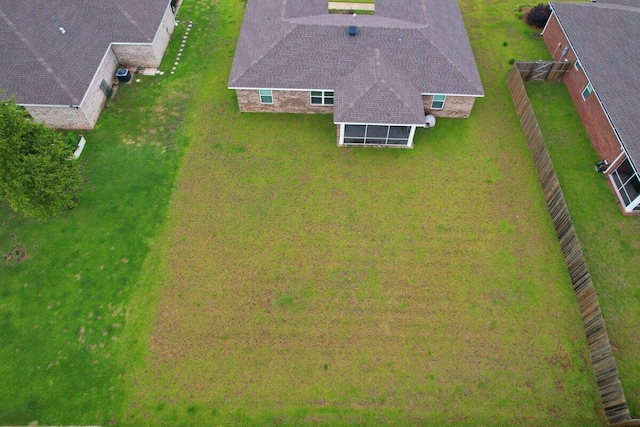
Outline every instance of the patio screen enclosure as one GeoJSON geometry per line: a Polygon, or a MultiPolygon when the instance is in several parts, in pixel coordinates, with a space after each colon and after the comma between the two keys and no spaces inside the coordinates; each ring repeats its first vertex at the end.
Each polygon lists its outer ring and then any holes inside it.
{"type": "Polygon", "coordinates": [[[413,132],[414,126],[373,125],[367,124],[345,124],[344,129],[342,143],[345,145],[375,145],[382,146],[386,145],[405,146],[410,146],[412,141],[413,132]]]}
{"type": "Polygon", "coordinates": [[[616,189],[627,212],[636,211],[640,211],[640,179],[627,158],[616,169],[611,175],[616,189]]]}

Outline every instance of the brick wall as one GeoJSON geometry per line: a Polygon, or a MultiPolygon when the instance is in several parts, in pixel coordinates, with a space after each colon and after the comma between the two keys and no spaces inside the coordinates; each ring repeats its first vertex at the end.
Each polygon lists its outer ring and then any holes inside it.
{"type": "Polygon", "coordinates": [[[92,128],[92,127],[83,111],[74,108],[61,106],[62,107],[52,106],[25,106],[25,108],[34,120],[41,122],[50,127],[60,129],[69,129],[88,130],[92,128]]]}
{"type": "MultiPolygon", "coordinates": [[[[586,101],[582,99],[582,93],[588,82],[587,78],[583,71],[572,66],[564,76],[563,81],[567,87],[593,146],[600,158],[612,161],[622,152],[620,144],[595,94],[591,94],[586,101]]],[[[562,60],[566,59],[575,64],[576,57],[571,47],[565,56],[561,57],[564,47],[569,44],[563,33],[555,14],[550,19],[544,31],[543,38],[555,60],[562,60]]]]}
{"type": "Polygon", "coordinates": [[[468,118],[475,103],[475,97],[461,96],[447,96],[445,102],[443,110],[430,110],[433,97],[432,95],[423,95],[423,102],[426,114],[430,114],[437,117],[460,118],[468,118]]]}
{"type": "Polygon", "coordinates": [[[31,116],[37,121],[43,122],[48,126],[59,129],[67,129],[88,130],[93,129],[98,119],[105,101],[106,97],[100,87],[100,85],[103,80],[111,87],[113,83],[115,72],[118,66],[118,62],[112,50],[109,48],[86,94],[85,98],[79,108],[48,106],[25,107],[31,116]]]}
{"type": "Polygon", "coordinates": [[[106,97],[100,87],[101,82],[104,80],[110,88],[113,84],[116,69],[118,68],[118,62],[113,52],[109,51],[102,64],[101,64],[81,106],[81,108],[85,113],[92,129],[94,127],[101,113],[106,97]]]}
{"type": "Polygon", "coordinates": [[[121,65],[129,67],[141,66],[146,67],[156,67],[159,63],[151,44],[145,45],[117,44],[113,44],[112,48],[121,65]]]}
{"type": "Polygon", "coordinates": [[[175,27],[173,13],[168,5],[158,30],[155,36],[153,43],[141,45],[129,44],[113,44],[112,48],[121,65],[128,66],[158,67],[160,64],[165,51],[175,27]]]}
{"type": "Polygon", "coordinates": [[[156,67],[159,66],[175,28],[175,17],[171,9],[170,4],[168,4],[162,21],[155,36],[152,46],[155,56],[157,59],[157,65],[153,65],[156,67]]]}
{"type": "Polygon", "coordinates": [[[298,113],[314,113],[329,114],[333,113],[333,106],[327,106],[311,105],[310,100],[310,91],[283,91],[273,90],[273,104],[260,104],[259,90],[243,90],[237,89],[236,94],[240,111],[245,112],[275,112],[298,113]]]}
{"type": "Polygon", "coordinates": [[[88,130],[93,129],[101,113],[106,97],[100,87],[102,80],[106,82],[109,87],[113,86],[116,69],[120,66],[138,66],[155,67],[159,66],[171,36],[175,28],[174,16],[168,4],[163,19],[152,44],[144,45],[113,44],[108,50],[103,61],[100,65],[82,103],[78,108],[51,106],[36,106],[24,107],[36,121],[44,122],[48,126],[59,129],[65,129],[88,130]]]}
{"type": "MultiPolygon", "coordinates": [[[[310,104],[310,91],[273,91],[273,104],[261,104],[258,90],[243,90],[237,89],[236,94],[240,111],[245,112],[276,112],[299,113],[318,113],[329,114],[333,112],[333,106],[319,106],[310,104]]],[[[438,117],[468,118],[475,102],[475,97],[453,96],[447,96],[444,109],[429,111],[431,103],[432,96],[424,95],[423,100],[425,107],[425,112],[438,117]]]]}

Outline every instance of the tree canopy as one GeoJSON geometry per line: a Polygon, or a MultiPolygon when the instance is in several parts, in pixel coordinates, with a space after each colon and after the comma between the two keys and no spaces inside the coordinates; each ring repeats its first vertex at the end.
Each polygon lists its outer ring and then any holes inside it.
{"type": "Polygon", "coordinates": [[[15,211],[20,212],[25,216],[43,220],[55,215],[64,209],[69,209],[75,205],[74,196],[81,188],[82,177],[78,162],[73,160],[72,152],[61,134],[32,119],[24,109],[11,100],[0,100],[0,197],[4,197],[15,211]]]}

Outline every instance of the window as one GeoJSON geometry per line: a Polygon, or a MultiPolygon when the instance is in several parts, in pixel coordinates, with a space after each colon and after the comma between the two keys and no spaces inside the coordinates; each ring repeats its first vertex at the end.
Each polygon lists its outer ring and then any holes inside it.
{"type": "Polygon", "coordinates": [[[585,88],[582,93],[582,97],[586,102],[586,100],[590,95],[593,91],[593,87],[591,83],[589,82],[585,88]]]}
{"type": "Polygon", "coordinates": [[[614,183],[618,193],[627,211],[632,210],[637,207],[640,195],[640,180],[637,174],[633,169],[628,159],[627,159],[610,175],[614,183]]]}
{"type": "Polygon", "coordinates": [[[576,60],[574,64],[574,66],[576,70],[577,71],[581,71],[582,69],[582,68],[581,64],[579,60],[576,60]]]}
{"type": "Polygon", "coordinates": [[[334,91],[311,91],[311,105],[334,105],[334,91]]]}
{"type": "Polygon", "coordinates": [[[446,98],[446,95],[434,95],[432,100],[431,107],[432,110],[442,110],[444,107],[445,102],[446,98]]]}
{"type": "Polygon", "coordinates": [[[261,89],[259,90],[260,100],[261,104],[273,104],[273,99],[272,90],[270,89],[261,89]]]}
{"type": "Polygon", "coordinates": [[[344,128],[344,134],[343,143],[349,145],[384,145],[409,146],[409,139],[411,135],[411,126],[397,126],[375,125],[351,125],[347,124],[344,128]]]}

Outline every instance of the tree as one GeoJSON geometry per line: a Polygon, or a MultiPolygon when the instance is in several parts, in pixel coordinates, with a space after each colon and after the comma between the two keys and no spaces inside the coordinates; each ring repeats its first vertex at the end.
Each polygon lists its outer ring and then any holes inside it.
{"type": "Polygon", "coordinates": [[[534,26],[538,28],[543,28],[546,24],[551,14],[551,9],[549,5],[540,3],[532,8],[526,15],[526,20],[527,24],[534,26]]]}
{"type": "Polygon", "coordinates": [[[55,215],[61,211],[75,206],[74,195],[81,189],[82,177],[78,163],[72,159],[72,154],[62,135],[40,123],[35,122],[24,109],[11,100],[0,100],[0,197],[4,197],[15,211],[21,212],[25,216],[43,220],[55,215]]]}

